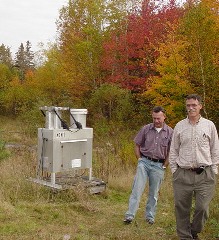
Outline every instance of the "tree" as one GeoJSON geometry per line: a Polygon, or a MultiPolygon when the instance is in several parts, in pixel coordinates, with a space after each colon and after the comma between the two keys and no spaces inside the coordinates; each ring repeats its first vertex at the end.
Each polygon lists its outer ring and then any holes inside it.
{"type": "Polygon", "coordinates": [[[156,4],[156,1],[150,0],[142,1],[141,7],[135,7],[128,16],[127,20],[122,23],[127,28],[119,32],[116,31],[112,32],[111,39],[104,44],[104,53],[102,61],[102,67],[105,71],[106,81],[120,84],[123,87],[131,90],[132,92],[141,93],[150,82],[150,77],[159,74],[154,66],[154,63],[159,54],[157,50],[159,44],[165,41],[165,38],[172,24],[178,21],[182,13],[182,9],[175,4],[175,0],[166,5],[162,4],[156,4]]]}
{"type": "Polygon", "coordinates": [[[27,68],[27,69],[32,70],[36,67],[35,66],[33,59],[34,61],[34,54],[32,50],[31,49],[32,46],[31,45],[30,41],[28,41],[26,42],[25,51],[25,60],[27,68]]]}
{"type": "Polygon", "coordinates": [[[0,64],[0,77],[1,81],[0,88],[1,89],[0,93],[1,109],[5,112],[9,114],[13,114],[18,115],[18,114],[26,111],[33,106],[36,101],[36,96],[37,94],[34,83],[34,66],[33,61],[34,55],[31,49],[31,45],[29,41],[27,41],[25,47],[22,42],[15,57],[14,65],[11,64],[9,69],[5,64],[0,64]]]}
{"type": "Polygon", "coordinates": [[[169,34],[167,42],[159,47],[160,56],[157,61],[156,68],[159,72],[159,77],[152,77],[152,85],[145,91],[144,95],[147,99],[151,100],[153,104],[163,104],[169,111],[173,125],[185,116],[184,102],[186,94],[193,93],[198,93],[204,97],[204,109],[205,115],[215,121],[216,125],[218,126],[218,90],[218,73],[219,75],[218,58],[219,46],[218,41],[219,37],[218,20],[218,11],[215,11],[216,5],[216,1],[209,2],[208,0],[194,2],[188,1],[185,6],[186,12],[178,25],[169,34]]]}
{"type": "Polygon", "coordinates": [[[4,104],[4,97],[10,85],[10,81],[11,81],[13,77],[12,66],[12,58],[10,50],[10,48],[5,46],[3,43],[0,47],[0,108],[2,112],[6,112],[3,110],[5,110],[3,106],[4,104]]]}
{"type": "Polygon", "coordinates": [[[44,101],[44,104],[59,105],[67,104],[68,107],[70,102],[72,104],[74,92],[71,92],[71,88],[68,77],[66,77],[65,70],[63,67],[60,51],[58,50],[56,45],[53,45],[47,50],[46,55],[46,60],[43,65],[39,66],[35,74],[35,82],[36,86],[35,87],[38,91],[42,101],[44,101]]]}
{"type": "Polygon", "coordinates": [[[12,65],[12,57],[11,52],[9,47],[6,47],[3,43],[0,47],[0,63],[3,64],[8,65],[6,66],[11,67],[12,65]]]}
{"type": "Polygon", "coordinates": [[[99,78],[99,58],[101,54],[102,36],[103,16],[104,0],[93,1],[81,0],[79,1],[69,1],[69,5],[67,7],[63,8],[60,15],[60,19],[58,27],[60,35],[59,41],[63,62],[69,79],[74,82],[73,84],[77,87],[78,82],[88,89],[95,86],[99,78]]]}
{"type": "Polygon", "coordinates": [[[147,99],[152,105],[160,105],[164,107],[167,111],[169,124],[173,126],[183,117],[185,113],[184,102],[185,97],[188,93],[193,92],[194,87],[191,83],[186,77],[189,73],[189,65],[186,61],[186,51],[188,44],[186,40],[178,37],[174,29],[171,34],[170,32],[165,43],[161,44],[159,48],[159,52],[160,54],[156,62],[156,68],[160,75],[151,77],[151,85],[147,87],[145,92],[142,95],[142,97],[147,99]]]}
{"type": "Polygon", "coordinates": [[[203,0],[199,2],[195,1],[190,1],[187,6],[187,13],[183,19],[181,27],[182,32],[185,37],[190,44],[187,50],[187,60],[190,66],[188,78],[195,87],[196,92],[203,96],[204,102],[204,109],[206,117],[210,117],[219,124],[217,110],[216,112],[219,92],[218,87],[219,81],[218,77],[219,71],[218,59],[219,53],[219,24],[218,20],[219,2],[215,0],[210,1],[208,0],[203,0]]]}
{"type": "Polygon", "coordinates": [[[124,12],[124,4],[125,0],[116,0],[112,1],[100,0],[78,0],[74,1],[69,1],[69,5],[61,10],[58,25],[58,30],[60,35],[59,40],[59,45],[63,68],[65,69],[65,75],[69,80],[69,85],[72,89],[73,92],[81,93],[81,98],[85,99],[91,91],[101,85],[103,81],[102,71],[100,62],[103,51],[103,42],[108,36],[110,29],[115,28],[122,17],[124,12]]]}
{"type": "Polygon", "coordinates": [[[92,116],[94,120],[93,124],[95,125],[99,123],[100,122],[105,122],[108,124],[113,124],[117,126],[117,127],[122,126],[124,126],[123,122],[127,122],[130,121],[133,111],[133,106],[132,97],[130,91],[121,88],[115,85],[111,84],[102,84],[99,88],[94,91],[93,92],[89,101],[89,112],[92,116]]]}
{"type": "Polygon", "coordinates": [[[17,67],[19,71],[19,77],[22,83],[25,79],[25,76],[26,72],[31,70],[32,71],[34,70],[34,66],[35,67],[33,62],[34,56],[33,52],[31,50],[31,43],[28,41],[27,40],[25,47],[22,42],[18,50],[15,54],[16,55],[15,60],[15,67],[17,67]]]}

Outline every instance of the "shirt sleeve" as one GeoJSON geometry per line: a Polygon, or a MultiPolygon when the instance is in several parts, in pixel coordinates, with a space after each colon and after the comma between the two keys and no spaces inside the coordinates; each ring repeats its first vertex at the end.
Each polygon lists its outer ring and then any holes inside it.
{"type": "Polygon", "coordinates": [[[140,147],[145,141],[145,135],[148,130],[148,126],[147,125],[143,127],[142,127],[135,137],[134,140],[135,144],[139,145],[140,147]]]}
{"type": "Polygon", "coordinates": [[[172,174],[173,173],[177,170],[178,166],[177,165],[177,160],[179,157],[179,152],[180,142],[179,133],[177,127],[177,125],[174,129],[171,143],[170,147],[169,158],[169,163],[172,174]]]}
{"type": "Polygon", "coordinates": [[[213,123],[212,130],[210,146],[211,156],[212,162],[212,166],[213,170],[217,175],[218,171],[218,166],[217,166],[219,163],[219,142],[217,130],[214,124],[213,123]]]}

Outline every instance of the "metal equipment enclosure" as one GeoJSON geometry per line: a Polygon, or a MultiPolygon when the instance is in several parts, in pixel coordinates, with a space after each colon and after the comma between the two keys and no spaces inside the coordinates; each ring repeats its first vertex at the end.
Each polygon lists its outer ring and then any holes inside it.
{"type": "Polygon", "coordinates": [[[38,150],[37,173],[36,172],[37,178],[33,181],[41,184],[60,189],[64,186],[58,182],[59,177],[68,176],[68,181],[79,176],[82,176],[85,171],[89,175],[86,177],[88,181],[93,181],[92,172],[92,156],[93,134],[93,129],[86,127],[86,119],[87,109],[70,109],[67,107],[55,107],[53,106],[49,107],[45,106],[40,108],[45,117],[45,128],[38,128],[38,150]],[[62,118],[62,111],[66,111],[69,116],[69,121],[70,125],[69,128],[67,124],[62,118]]]}

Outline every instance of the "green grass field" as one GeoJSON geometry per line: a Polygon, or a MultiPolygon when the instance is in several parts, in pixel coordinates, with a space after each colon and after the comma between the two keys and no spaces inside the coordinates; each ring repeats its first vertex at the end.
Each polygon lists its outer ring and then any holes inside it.
{"type": "MultiPolygon", "coordinates": [[[[69,190],[55,191],[47,187],[28,181],[29,177],[35,177],[36,161],[36,148],[37,136],[33,138],[23,131],[22,124],[14,120],[2,119],[0,127],[1,134],[0,175],[0,240],[65,240],[69,239],[73,240],[95,240],[118,239],[131,240],[135,239],[144,240],[172,240],[176,239],[174,209],[171,176],[169,169],[167,169],[165,180],[161,189],[158,205],[156,223],[152,226],[147,224],[144,220],[144,211],[147,194],[147,187],[143,196],[135,221],[130,225],[124,225],[123,220],[124,214],[127,209],[128,201],[135,170],[135,165],[124,168],[118,158],[119,154],[112,152],[109,156],[109,149],[103,149],[103,154],[98,154],[94,150],[94,173],[106,179],[107,185],[106,190],[100,194],[91,195],[83,188],[79,186],[69,190]],[[107,159],[103,157],[105,151],[108,151],[107,159]]],[[[203,232],[200,236],[202,240],[213,240],[219,237],[219,191],[217,186],[216,193],[210,207],[210,217],[203,232]]],[[[99,146],[96,142],[95,148],[99,146]]]]}

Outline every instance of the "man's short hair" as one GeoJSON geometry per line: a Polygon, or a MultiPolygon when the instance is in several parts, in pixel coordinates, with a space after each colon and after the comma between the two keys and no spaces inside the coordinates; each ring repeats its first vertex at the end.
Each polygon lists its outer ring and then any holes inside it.
{"type": "Polygon", "coordinates": [[[196,94],[190,94],[186,97],[186,101],[187,100],[191,99],[198,100],[199,103],[202,103],[202,97],[200,95],[196,94]]]}
{"type": "Polygon", "coordinates": [[[154,107],[152,112],[158,113],[159,112],[163,112],[165,115],[165,109],[163,107],[159,106],[156,106],[154,107]]]}

